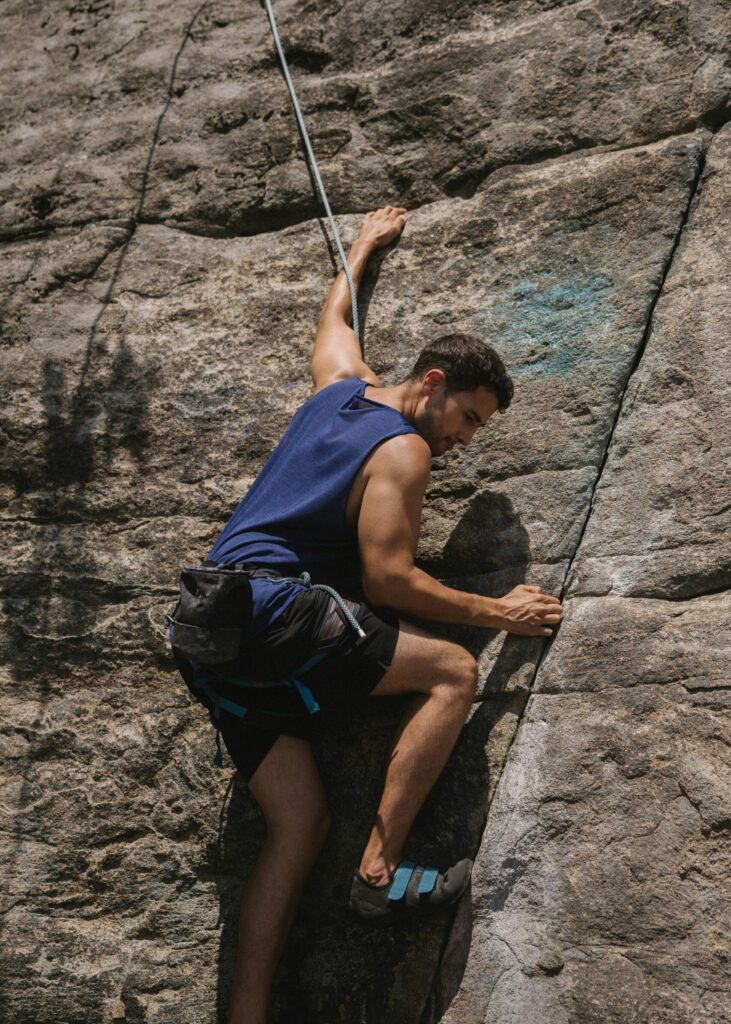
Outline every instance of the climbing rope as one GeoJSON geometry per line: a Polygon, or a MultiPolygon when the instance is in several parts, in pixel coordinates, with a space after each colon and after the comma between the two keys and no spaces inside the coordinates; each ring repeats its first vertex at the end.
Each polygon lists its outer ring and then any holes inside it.
{"type": "Polygon", "coordinates": [[[353,323],[353,329],[360,342],[360,332],[357,308],[357,301],[356,292],[340,237],[330,207],[314,153],[310,141],[290,75],[286,59],[280,41],[275,19],[270,0],[263,0],[280,60],[282,68],[289,91],[310,164],[312,168],[335,240],[350,291],[353,323]]]}

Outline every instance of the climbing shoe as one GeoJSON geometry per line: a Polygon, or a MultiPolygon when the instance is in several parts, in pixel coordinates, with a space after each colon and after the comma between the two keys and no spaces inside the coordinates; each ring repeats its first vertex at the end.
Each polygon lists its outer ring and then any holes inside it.
{"type": "Polygon", "coordinates": [[[349,910],[362,918],[373,919],[404,913],[431,911],[455,905],[469,884],[473,862],[468,859],[463,859],[442,874],[435,868],[421,866],[409,861],[401,861],[390,880],[380,885],[370,883],[355,871],[349,901],[349,910]]]}

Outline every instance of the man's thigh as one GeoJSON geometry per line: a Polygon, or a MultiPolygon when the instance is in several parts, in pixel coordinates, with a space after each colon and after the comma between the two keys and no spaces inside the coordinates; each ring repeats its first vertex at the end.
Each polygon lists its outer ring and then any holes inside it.
{"type": "Polygon", "coordinates": [[[395,650],[390,666],[375,688],[371,691],[371,696],[393,696],[408,693],[429,693],[434,686],[460,679],[471,670],[474,660],[467,650],[458,644],[435,635],[407,620],[399,619],[399,632],[395,650]]]}
{"type": "Polygon", "coordinates": [[[289,832],[296,832],[300,824],[307,826],[309,822],[327,814],[327,804],[325,794],[310,744],[306,740],[280,734],[247,783],[249,789],[264,813],[268,826],[280,826],[289,832]]]}

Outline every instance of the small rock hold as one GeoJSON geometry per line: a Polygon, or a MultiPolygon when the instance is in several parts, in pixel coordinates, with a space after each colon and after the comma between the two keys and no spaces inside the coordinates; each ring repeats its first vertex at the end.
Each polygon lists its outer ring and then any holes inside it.
{"type": "Polygon", "coordinates": [[[553,949],[543,947],[535,950],[535,956],[523,966],[523,973],[530,977],[541,974],[549,976],[554,976],[560,973],[564,966],[564,959],[558,951],[553,949]]]}

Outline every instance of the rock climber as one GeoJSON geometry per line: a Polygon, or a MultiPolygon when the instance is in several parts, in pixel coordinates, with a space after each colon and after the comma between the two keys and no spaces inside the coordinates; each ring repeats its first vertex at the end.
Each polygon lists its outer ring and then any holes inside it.
{"type": "MultiPolygon", "coordinates": [[[[468,885],[472,863],[466,858],[444,871],[402,861],[402,851],[414,818],[445,765],[474,700],[478,674],[476,661],[463,647],[414,625],[409,617],[548,637],[563,615],[560,601],[534,585],[518,585],[503,597],[493,598],[448,587],[414,565],[421,511],[432,460],[459,444],[465,447],[497,411],[506,410],[514,388],[499,354],[478,338],[454,333],[426,344],[406,379],[387,387],[364,361],[352,324],[348,279],[340,270],[321,312],[311,362],[314,394],[299,407],[282,438],[213,545],[205,564],[250,567],[253,601],[242,675],[248,679],[280,680],[317,651],[327,654],[304,678],[321,711],[366,697],[412,696],[390,751],[381,803],[351,886],[349,909],[363,917],[386,917],[397,912],[415,914],[457,902],[468,885]],[[305,570],[340,595],[288,579],[305,570]]],[[[303,885],[330,826],[327,802],[309,741],[313,722],[294,687],[260,687],[247,694],[248,712],[243,718],[222,712],[220,728],[226,748],[266,818],[266,840],[242,897],[238,948],[228,1015],[228,1024],[264,1024],[272,980],[303,885]]],[[[357,289],[371,253],[395,240],[405,228],[406,209],[389,205],[366,214],[347,260],[357,289]]],[[[190,663],[172,647],[179,668],[192,690],[190,663]]]]}

